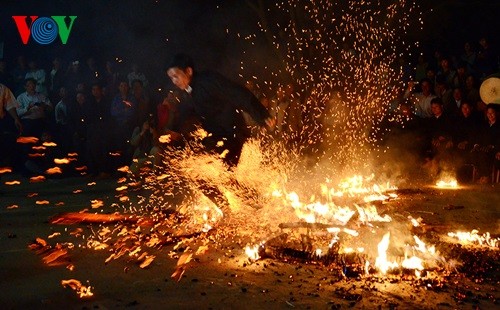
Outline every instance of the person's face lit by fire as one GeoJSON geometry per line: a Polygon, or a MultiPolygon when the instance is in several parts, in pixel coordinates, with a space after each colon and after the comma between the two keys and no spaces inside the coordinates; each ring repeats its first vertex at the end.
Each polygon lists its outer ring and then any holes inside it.
{"type": "Polygon", "coordinates": [[[177,67],[174,67],[167,70],[167,74],[175,86],[182,90],[187,90],[192,79],[193,72],[192,68],[189,67],[183,70],[177,67]]]}
{"type": "Polygon", "coordinates": [[[494,124],[496,122],[497,114],[494,108],[490,107],[488,107],[486,112],[486,116],[488,120],[490,125],[494,124]]]}
{"type": "Polygon", "coordinates": [[[431,104],[431,108],[432,114],[436,117],[440,117],[442,115],[443,111],[443,106],[441,104],[433,103],[431,104]]]}
{"type": "Polygon", "coordinates": [[[461,111],[463,116],[466,118],[467,118],[471,115],[472,111],[472,108],[470,104],[468,103],[463,103],[461,107],[461,111]]]}

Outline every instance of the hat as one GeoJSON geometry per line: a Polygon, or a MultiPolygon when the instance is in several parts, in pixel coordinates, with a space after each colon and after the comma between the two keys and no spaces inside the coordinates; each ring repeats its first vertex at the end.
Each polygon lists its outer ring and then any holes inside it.
{"type": "Polygon", "coordinates": [[[500,78],[495,77],[491,77],[486,79],[485,79],[482,83],[479,90],[481,99],[483,102],[488,104],[493,103],[500,104],[500,78]]]}

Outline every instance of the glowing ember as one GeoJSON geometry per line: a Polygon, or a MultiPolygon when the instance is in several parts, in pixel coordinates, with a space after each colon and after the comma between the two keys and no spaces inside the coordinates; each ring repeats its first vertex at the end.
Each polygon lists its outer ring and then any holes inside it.
{"type": "Polygon", "coordinates": [[[93,210],[95,208],[100,208],[104,206],[104,202],[101,200],[92,200],[91,202],[93,210]]]}
{"type": "Polygon", "coordinates": [[[113,223],[121,221],[129,221],[136,222],[133,217],[117,214],[99,214],[80,212],[82,213],[68,213],[60,215],[54,217],[49,221],[53,224],[69,225],[77,223],[113,223]]]}
{"type": "Polygon", "coordinates": [[[47,237],[48,238],[50,239],[56,237],[56,236],[60,236],[62,234],[58,232],[56,232],[52,234],[47,237]]]}
{"type": "Polygon", "coordinates": [[[155,258],[155,256],[153,255],[146,255],[146,257],[142,262],[139,267],[143,269],[148,267],[153,261],[155,258]]]}
{"type": "Polygon", "coordinates": [[[245,251],[246,255],[247,255],[249,260],[254,261],[260,259],[259,251],[260,245],[257,245],[253,246],[246,246],[245,251]]]}
{"type": "Polygon", "coordinates": [[[483,246],[487,246],[497,248],[500,246],[500,238],[492,238],[489,232],[487,232],[481,235],[480,236],[479,231],[474,229],[470,232],[464,232],[460,231],[456,232],[449,232],[447,236],[458,239],[462,243],[467,245],[476,244],[483,246]]]}
{"type": "Polygon", "coordinates": [[[171,278],[172,278],[178,282],[180,281],[187,267],[187,264],[191,261],[192,257],[192,253],[183,253],[178,260],[176,269],[172,275],[171,274],[171,278]]]}
{"type": "Polygon", "coordinates": [[[45,177],[40,175],[41,176],[38,176],[30,177],[30,183],[34,183],[41,182],[45,181],[46,179],[45,177]]]}
{"type": "Polygon", "coordinates": [[[29,137],[19,136],[16,141],[17,143],[28,144],[33,143],[33,144],[38,142],[39,140],[38,138],[34,137],[29,137]]]}
{"type": "Polygon", "coordinates": [[[439,180],[436,184],[437,187],[439,188],[452,189],[456,189],[459,187],[458,183],[456,179],[453,179],[449,180],[439,180]]]}
{"type": "Polygon", "coordinates": [[[129,167],[127,166],[123,166],[118,168],[117,167],[117,171],[122,172],[129,172],[129,167]]]}
{"type": "Polygon", "coordinates": [[[62,171],[60,167],[53,167],[46,170],[47,175],[48,174],[62,174],[62,171]]]}
{"type": "Polygon", "coordinates": [[[159,142],[162,143],[170,143],[171,141],[171,135],[169,134],[165,135],[163,135],[159,137],[159,142]]]}
{"type": "Polygon", "coordinates": [[[0,174],[7,173],[13,172],[11,171],[13,170],[9,167],[0,167],[0,174]]]}
{"type": "Polygon", "coordinates": [[[63,280],[62,279],[61,284],[64,288],[69,287],[75,291],[80,298],[87,298],[93,296],[92,287],[90,286],[85,286],[79,281],[75,279],[70,279],[68,280],[63,280]]]}
{"type": "Polygon", "coordinates": [[[7,181],[3,184],[10,185],[17,185],[21,184],[21,182],[16,180],[12,181],[7,181]]]}
{"type": "Polygon", "coordinates": [[[69,164],[70,162],[70,160],[66,158],[61,159],[55,158],[54,161],[55,164],[69,164]]]}

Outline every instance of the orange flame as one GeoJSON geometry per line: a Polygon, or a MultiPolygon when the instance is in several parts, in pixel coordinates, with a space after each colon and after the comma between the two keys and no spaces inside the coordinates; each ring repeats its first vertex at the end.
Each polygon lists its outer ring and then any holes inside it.
{"type": "Polygon", "coordinates": [[[0,167],[0,174],[7,173],[13,172],[11,171],[13,170],[9,167],[0,167]]]}
{"type": "Polygon", "coordinates": [[[93,292],[90,290],[94,289],[90,286],[87,287],[81,284],[81,282],[75,279],[71,279],[67,280],[63,280],[62,279],[61,284],[64,288],[69,287],[75,291],[80,298],[84,298],[93,296],[93,292]]]}
{"type": "Polygon", "coordinates": [[[158,138],[160,139],[158,139],[160,143],[170,143],[171,141],[171,135],[169,134],[165,135],[163,135],[158,138]]]}
{"type": "Polygon", "coordinates": [[[119,168],[117,168],[117,171],[123,172],[127,172],[129,171],[129,167],[127,166],[123,166],[119,168]]]}
{"type": "Polygon", "coordinates": [[[16,180],[12,181],[8,181],[3,184],[10,185],[17,185],[21,184],[21,182],[16,180]]]}
{"type": "Polygon", "coordinates": [[[395,262],[389,262],[387,259],[387,251],[389,244],[390,238],[390,234],[388,231],[383,237],[381,241],[378,245],[378,256],[376,259],[375,266],[379,269],[382,274],[386,274],[389,269],[397,268],[398,264],[395,262]]]}
{"type": "Polygon", "coordinates": [[[66,158],[60,159],[59,158],[55,158],[54,161],[55,164],[69,164],[70,162],[70,160],[66,158]]]}
{"type": "Polygon", "coordinates": [[[17,138],[16,142],[18,143],[27,144],[32,143],[36,143],[40,140],[38,138],[34,137],[29,137],[21,136],[17,138]]]}
{"type": "Polygon", "coordinates": [[[36,183],[45,181],[47,179],[44,176],[40,175],[39,176],[35,176],[30,178],[30,183],[36,183]]]}
{"type": "Polygon", "coordinates": [[[451,189],[455,189],[460,188],[456,179],[447,179],[445,180],[440,180],[436,183],[436,187],[440,188],[451,189]]]}
{"type": "Polygon", "coordinates": [[[59,167],[53,167],[46,170],[47,175],[48,174],[61,174],[62,172],[61,168],[59,167]]]}
{"type": "Polygon", "coordinates": [[[101,200],[91,200],[93,210],[95,208],[99,208],[104,206],[104,202],[101,200]]]}

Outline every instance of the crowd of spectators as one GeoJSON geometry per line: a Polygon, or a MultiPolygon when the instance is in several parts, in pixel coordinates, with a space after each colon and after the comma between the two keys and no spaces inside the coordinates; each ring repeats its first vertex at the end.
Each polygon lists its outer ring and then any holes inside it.
{"type": "Polygon", "coordinates": [[[408,87],[398,100],[398,107],[395,112],[405,121],[391,124],[393,130],[388,139],[404,141],[404,147],[399,142],[398,146],[413,154],[436,176],[443,171],[455,172],[464,180],[470,180],[486,183],[492,181],[498,182],[500,165],[500,127],[499,118],[500,104],[481,101],[479,89],[482,81],[499,73],[499,56],[488,43],[486,38],[479,39],[478,49],[474,49],[474,44],[468,42],[464,43],[463,53],[459,55],[446,55],[437,50],[429,60],[422,54],[418,59],[415,69],[409,73],[407,79],[408,87]]]}
{"type": "MultiPolygon", "coordinates": [[[[152,89],[147,72],[142,72],[139,64],[121,64],[122,70],[117,70],[117,61],[108,61],[101,67],[92,56],[83,63],[76,59],[66,63],[60,58],[54,58],[50,67],[46,70],[35,61],[19,56],[14,64],[0,59],[0,83],[11,90],[17,101],[16,113],[3,113],[0,122],[2,150],[1,165],[9,165],[28,175],[41,173],[51,165],[50,158],[41,159],[30,156],[30,146],[15,143],[22,126],[22,135],[36,137],[40,142],[53,141],[58,145],[52,156],[61,158],[72,153],[78,154],[78,162],[87,167],[87,172],[92,176],[107,177],[122,165],[129,165],[134,173],[139,171],[143,163],[157,154],[159,149],[158,138],[167,133],[173,135],[182,130],[183,124],[175,123],[182,108],[179,102],[183,100],[183,94],[175,89],[162,93],[152,89]]],[[[481,39],[476,50],[473,43],[465,43],[463,53],[459,55],[445,55],[437,50],[431,59],[421,55],[415,63],[407,64],[410,69],[405,74],[409,86],[398,100],[398,107],[393,113],[401,114],[403,121],[385,124],[392,129],[389,138],[401,138],[411,133],[413,143],[407,143],[406,148],[418,156],[422,163],[431,162],[438,167],[450,165],[457,171],[468,165],[474,168],[475,174],[481,182],[489,182],[494,167],[499,168],[500,156],[500,127],[497,105],[482,102],[479,93],[479,86],[482,80],[499,71],[498,56],[489,45],[486,39],[481,39]]],[[[294,84],[286,83],[272,94],[265,96],[257,91],[251,82],[246,86],[253,91],[263,104],[277,119],[276,131],[300,131],[301,121],[299,96],[294,96],[294,84]]],[[[252,119],[246,118],[248,124],[252,126],[252,119]]]]}
{"type": "Polygon", "coordinates": [[[19,56],[10,69],[6,60],[0,60],[0,82],[16,101],[8,106],[17,106],[14,110],[2,114],[1,121],[2,165],[11,166],[25,175],[41,174],[52,165],[54,157],[65,158],[69,154],[76,154],[78,166],[86,167],[86,172],[93,176],[105,177],[113,173],[116,168],[131,163],[134,157],[143,156],[133,147],[137,147],[137,137],[131,138],[135,127],[143,128],[148,121],[152,123],[157,113],[151,97],[146,74],[141,72],[137,64],[131,64],[129,70],[117,70],[119,63],[115,61],[108,61],[102,69],[91,56],[83,63],[76,59],[66,64],[59,58],[54,58],[51,67],[47,70],[40,68],[35,60],[26,61],[25,57],[19,56]],[[15,143],[19,135],[38,138],[38,146],[50,141],[57,145],[52,152],[45,152],[42,157],[36,155],[32,144],[15,143]]]}

